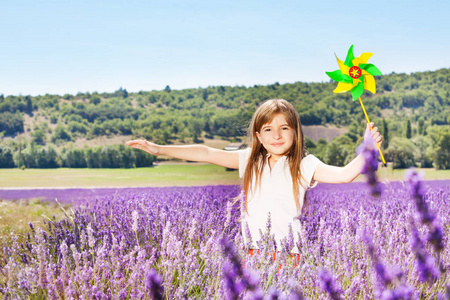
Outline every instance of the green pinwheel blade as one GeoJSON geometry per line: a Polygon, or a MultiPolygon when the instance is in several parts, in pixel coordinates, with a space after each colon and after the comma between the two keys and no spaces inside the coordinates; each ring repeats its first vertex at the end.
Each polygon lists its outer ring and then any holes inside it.
{"type": "Polygon", "coordinates": [[[332,72],[326,72],[326,73],[331,79],[339,82],[348,83],[352,83],[353,81],[353,79],[348,75],[343,74],[339,69],[332,72]]]}
{"type": "Polygon", "coordinates": [[[375,65],[371,64],[360,64],[359,66],[361,69],[366,71],[373,76],[381,76],[382,74],[381,72],[375,65]]]}
{"type": "Polygon", "coordinates": [[[353,66],[352,62],[355,58],[353,52],[353,45],[351,45],[348,51],[348,53],[344,63],[346,66],[351,67],[353,66]]]}
{"type": "Polygon", "coordinates": [[[350,92],[352,95],[353,101],[357,100],[363,93],[364,91],[364,80],[363,76],[359,78],[362,81],[359,84],[352,89],[351,88],[350,92]]]}

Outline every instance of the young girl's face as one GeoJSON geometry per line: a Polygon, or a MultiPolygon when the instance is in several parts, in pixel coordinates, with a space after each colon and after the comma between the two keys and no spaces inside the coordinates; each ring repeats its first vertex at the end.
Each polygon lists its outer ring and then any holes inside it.
{"type": "Polygon", "coordinates": [[[294,129],[290,127],[284,115],[282,114],[276,114],[272,121],[263,125],[259,132],[256,132],[256,135],[260,142],[270,155],[276,160],[283,156],[288,154],[294,142],[294,129]]]}

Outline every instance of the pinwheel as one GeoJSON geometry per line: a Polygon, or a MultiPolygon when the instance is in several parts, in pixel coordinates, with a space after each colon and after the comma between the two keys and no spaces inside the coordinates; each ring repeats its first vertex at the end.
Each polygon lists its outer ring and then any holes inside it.
{"type": "MultiPolygon", "coordinates": [[[[378,76],[383,75],[375,65],[367,63],[372,54],[373,53],[363,53],[359,56],[355,58],[353,51],[353,45],[351,45],[348,51],[345,61],[340,60],[336,55],[336,57],[339,67],[339,69],[332,72],[325,72],[332,79],[339,82],[336,88],[333,92],[338,93],[350,92],[354,101],[359,99],[367,121],[370,125],[370,121],[363,104],[361,97],[365,89],[375,94],[376,88],[374,76],[378,76]]],[[[383,163],[386,164],[386,163],[378,143],[377,146],[383,163]]]]}

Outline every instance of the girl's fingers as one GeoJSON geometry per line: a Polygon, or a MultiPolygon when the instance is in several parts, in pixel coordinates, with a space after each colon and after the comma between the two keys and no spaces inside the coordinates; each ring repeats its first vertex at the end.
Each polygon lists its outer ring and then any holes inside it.
{"type": "Polygon", "coordinates": [[[379,135],[378,129],[379,128],[376,127],[372,128],[372,136],[374,136],[378,133],[379,135]]]}
{"type": "Polygon", "coordinates": [[[376,132],[372,135],[373,140],[377,143],[381,143],[382,139],[382,136],[381,135],[378,131],[376,132]]]}
{"type": "Polygon", "coordinates": [[[132,147],[138,149],[148,152],[152,154],[157,155],[159,154],[159,150],[157,145],[147,141],[148,140],[143,140],[139,139],[141,140],[134,140],[126,142],[127,145],[132,147]]]}
{"type": "Polygon", "coordinates": [[[376,143],[381,144],[382,142],[382,138],[381,134],[378,130],[378,127],[374,127],[374,123],[373,122],[369,123],[371,124],[367,123],[367,129],[369,129],[371,130],[372,138],[376,143]]]}
{"type": "Polygon", "coordinates": [[[144,140],[134,140],[126,142],[127,145],[137,149],[144,150],[144,149],[146,145],[146,141],[144,140]]]}

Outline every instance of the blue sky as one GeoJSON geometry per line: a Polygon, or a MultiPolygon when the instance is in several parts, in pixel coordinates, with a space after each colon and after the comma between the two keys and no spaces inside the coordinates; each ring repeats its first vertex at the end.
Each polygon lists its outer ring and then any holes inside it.
{"type": "Polygon", "coordinates": [[[136,0],[122,1],[83,1],[55,0],[19,1],[2,1],[0,21],[0,94],[11,95],[75,94],[79,92],[112,92],[123,86],[130,92],[161,90],[167,85],[174,89],[205,87],[212,85],[238,85],[251,86],[258,84],[329,81],[325,72],[337,69],[334,53],[343,60],[349,47],[353,43],[355,55],[365,52],[375,53],[370,60],[385,74],[434,70],[450,67],[450,17],[450,0],[410,1],[262,1],[190,1],[140,1],[136,0]]]}

